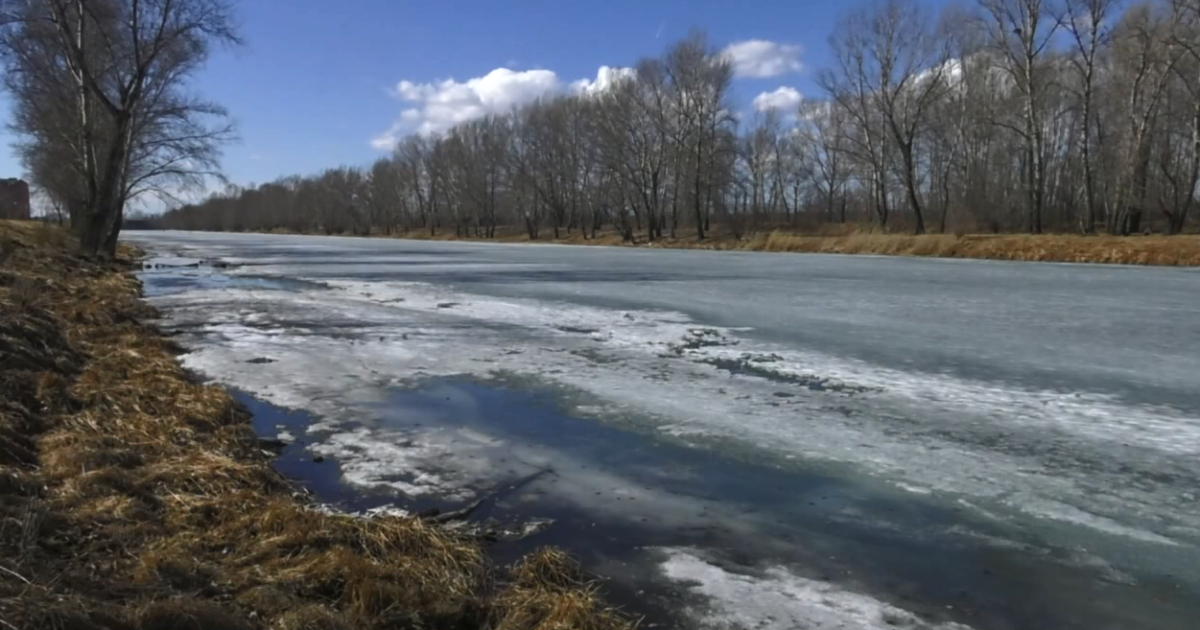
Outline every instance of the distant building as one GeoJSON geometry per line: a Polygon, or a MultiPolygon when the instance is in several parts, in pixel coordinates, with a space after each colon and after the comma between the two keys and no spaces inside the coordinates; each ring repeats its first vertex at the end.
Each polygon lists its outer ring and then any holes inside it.
{"type": "Polygon", "coordinates": [[[14,178],[0,179],[0,219],[29,219],[31,215],[30,197],[29,186],[25,181],[14,178]]]}

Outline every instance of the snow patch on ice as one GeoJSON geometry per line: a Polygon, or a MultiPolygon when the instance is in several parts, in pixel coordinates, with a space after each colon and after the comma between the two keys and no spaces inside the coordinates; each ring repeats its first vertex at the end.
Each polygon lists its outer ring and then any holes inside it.
{"type": "Polygon", "coordinates": [[[1111,534],[1162,545],[1178,546],[1179,543],[1169,538],[1141,529],[1126,526],[1112,519],[1097,515],[1060,502],[1056,502],[1027,498],[1017,501],[1009,501],[1010,506],[1049,519],[1086,526],[1093,529],[1111,534]]]}
{"type": "Polygon", "coordinates": [[[289,431],[288,431],[284,425],[276,425],[276,439],[288,444],[295,442],[295,436],[289,431]]]}
{"type": "Polygon", "coordinates": [[[708,600],[708,606],[692,608],[691,614],[701,627],[717,630],[889,630],[899,628],[913,630],[969,630],[968,626],[952,622],[928,622],[909,612],[866,595],[843,589],[833,584],[801,577],[780,566],[769,567],[758,576],[731,572],[700,557],[699,552],[691,549],[667,548],[659,550],[668,556],[661,566],[663,575],[708,600]]]}
{"type": "Polygon", "coordinates": [[[464,460],[463,454],[444,442],[436,442],[428,436],[410,438],[400,435],[361,427],[352,431],[335,433],[310,447],[313,452],[323,456],[337,458],[340,463],[344,480],[352,484],[368,488],[388,488],[410,497],[429,496],[443,497],[455,500],[468,500],[476,493],[472,486],[483,477],[485,470],[482,461],[476,475],[460,468],[453,470],[435,464],[453,455],[457,461],[464,460]]]}
{"type": "Polygon", "coordinates": [[[389,517],[408,518],[411,514],[409,511],[392,505],[386,505],[368,509],[361,513],[354,513],[353,515],[367,518],[384,517],[389,517]]]}
{"type": "Polygon", "coordinates": [[[344,515],[359,518],[366,519],[388,517],[406,518],[412,515],[409,511],[392,505],[386,505],[355,512],[348,512],[329,504],[314,504],[307,507],[308,509],[321,514],[340,516],[344,515]]]}

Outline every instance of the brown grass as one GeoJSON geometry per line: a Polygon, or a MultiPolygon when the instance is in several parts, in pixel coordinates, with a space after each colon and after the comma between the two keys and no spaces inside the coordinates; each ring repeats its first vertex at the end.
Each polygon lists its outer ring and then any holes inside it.
{"type": "Polygon", "coordinates": [[[893,255],[1028,261],[1182,266],[1200,266],[1200,236],[1192,235],[1170,236],[1132,236],[1128,237],[1068,235],[904,235],[859,233],[833,237],[810,237],[773,231],[748,248],[773,251],[893,255]]]}
{"type": "Polygon", "coordinates": [[[578,230],[556,239],[549,232],[532,242],[524,232],[502,230],[495,239],[458,238],[444,232],[435,237],[415,232],[402,237],[423,240],[489,240],[501,242],[548,243],[582,245],[628,246],[692,249],[838,254],[861,254],[1027,261],[1177,266],[1200,266],[1200,235],[1154,235],[1121,237],[1105,235],[1051,234],[1038,235],[1022,234],[981,235],[933,234],[920,235],[880,233],[870,227],[836,226],[825,227],[816,234],[800,233],[783,229],[746,235],[741,238],[721,234],[701,240],[686,236],[650,241],[643,234],[629,244],[618,234],[603,231],[593,239],[585,239],[578,230]]]}
{"type": "Polygon", "coordinates": [[[248,414],[221,389],[191,382],[172,357],[175,348],[142,320],[155,315],[139,298],[140,288],[122,263],[91,261],[74,255],[67,233],[23,223],[0,222],[0,626],[6,629],[117,630],[319,630],[391,628],[625,629],[633,624],[601,603],[594,587],[559,552],[539,552],[512,569],[491,567],[479,542],[415,518],[384,517],[365,519],[317,511],[297,498],[291,483],[273,471],[250,426],[248,414]]]}
{"type": "Polygon", "coordinates": [[[496,599],[491,624],[497,630],[517,630],[521,629],[554,630],[569,628],[585,630],[601,630],[620,626],[623,622],[621,616],[603,604],[594,585],[589,582],[577,564],[560,550],[544,548],[527,556],[514,567],[512,580],[496,599]]]}

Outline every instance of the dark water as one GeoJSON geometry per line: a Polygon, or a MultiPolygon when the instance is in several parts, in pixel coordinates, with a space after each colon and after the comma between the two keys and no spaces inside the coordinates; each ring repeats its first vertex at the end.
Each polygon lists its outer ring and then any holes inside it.
{"type": "MultiPolygon", "coordinates": [[[[1045,546],[1030,534],[971,518],[968,512],[902,494],[876,492],[830,476],[758,465],[564,415],[551,395],[459,380],[433,380],[414,390],[397,390],[374,420],[395,431],[418,430],[411,418],[481,431],[517,446],[559,452],[580,470],[548,471],[534,482],[511,491],[503,490],[521,471],[509,470],[503,453],[496,454],[496,488],[479,488],[488,499],[471,517],[515,525],[532,518],[554,519],[549,529],[516,542],[498,542],[490,549],[497,562],[508,562],[541,545],[560,546],[607,579],[611,599],[658,626],[682,626],[676,613],[684,595],[658,576],[656,547],[696,547],[716,555],[726,565],[752,574],[768,564],[784,564],[804,576],[834,582],[851,582],[874,596],[934,620],[955,620],[979,628],[1124,628],[1146,622],[1124,611],[1132,599],[1160,601],[1163,627],[1188,628],[1187,611],[1173,608],[1169,577],[1139,576],[1139,587],[1097,578],[1094,569],[1070,565],[1072,551],[1045,546]],[[555,486],[589,469],[621,472],[648,491],[696,500],[700,509],[682,524],[677,515],[656,519],[653,508],[640,518],[590,509],[562,499],[555,486]],[[705,512],[718,501],[743,515],[750,528],[743,529],[705,512]],[[967,528],[979,537],[945,536],[946,531],[967,528]],[[1087,612],[1063,603],[1091,599],[1087,612]],[[992,540],[1012,541],[1011,547],[997,547],[992,540]]],[[[436,498],[410,502],[395,496],[365,493],[344,486],[336,458],[316,463],[301,440],[284,451],[276,467],[309,488],[319,500],[354,512],[387,504],[413,510],[462,507],[436,498]]],[[[285,411],[240,393],[235,396],[254,412],[256,430],[272,437],[278,424],[303,441],[308,414],[285,411]]]]}
{"type": "Polygon", "coordinates": [[[229,275],[211,267],[200,267],[171,267],[145,270],[140,274],[144,282],[144,296],[148,298],[161,297],[198,289],[211,289],[234,288],[271,291],[299,291],[307,289],[322,288],[324,284],[288,278],[250,275],[229,275]]]}

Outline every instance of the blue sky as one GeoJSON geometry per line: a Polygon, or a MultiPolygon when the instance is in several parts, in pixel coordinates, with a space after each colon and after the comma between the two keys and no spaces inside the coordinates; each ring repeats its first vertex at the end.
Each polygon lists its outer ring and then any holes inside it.
{"type": "MultiPolygon", "coordinates": [[[[694,27],[705,30],[716,48],[756,39],[761,42],[741,49],[744,66],[733,88],[739,107],[749,112],[757,95],[787,86],[803,94],[816,94],[815,71],[827,62],[826,36],[850,3],[810,0],[759,2],[724,0],[621,0],[496,2],[379,0],[239,0],[237,13],[247,45],[236,50],[219,52],[197,80],[199,92],[225,105],[238,123],[241,142],[227,149],[223,168],[233,182],[244,185],[341,164],[360,165],[386,153],[387,140],[415,128],[437,129],[457,117],[527,99],[544,88],[566,90],[578,79],[596,80],[599,67],[629,67],[641,56],[657,54],[694,27]],[[478,82],[500,67],[509,69],[478,82]]],[[[21,170],[8,147],[8,135],[0,152],[0,177],[19,175],[21,170]]],[[[793,96],[787,91],[777,94],[785,102],[793,96]]]]}

